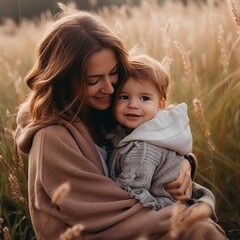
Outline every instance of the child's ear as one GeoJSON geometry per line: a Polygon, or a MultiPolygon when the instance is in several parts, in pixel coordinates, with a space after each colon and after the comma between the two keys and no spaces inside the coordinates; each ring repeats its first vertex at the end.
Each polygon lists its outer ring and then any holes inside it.
{"type": "Polygon", "coordinates": [[[160,99],[159,104],[159,109],[164,109],[166,104],[166,102],[165,98],[161,98],[163,99],[160,99]]]}

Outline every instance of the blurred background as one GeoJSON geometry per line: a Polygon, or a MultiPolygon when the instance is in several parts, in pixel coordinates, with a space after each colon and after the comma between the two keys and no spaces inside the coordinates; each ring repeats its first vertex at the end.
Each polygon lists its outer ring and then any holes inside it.
{"type": "MultiPolygon", "coordinates": [[[[43,12],[50,10],[54,15],[58,11],[57,6],[57,2],[60,2],[66,4],[74,1],[64,0],[60,1],[56,0],[36,0],[38,1],[30,0],[0,0],[0,21],[4,21],[4,18],[9,17],[13,19],[18,22],[19,22],[21,18],[34,18],[38,16],[43,12]]],[[[78,9],[91,10],[96,10],[105,6],[112,6],[110,5],[120,6],[127,3],[134,5],[139,5],[142,1],[140,0],[75,0],[76,6],[77,4],[78,9]]],[[[178,0],[174,2],[178,2],[180,1],[185,5],[192,1],[200,3],[206,3],[206,0],[178,0]]],[[[162,4],[167,0],[157,0],[158,3],[162,4]]],[[[222,1],[219,0],[215,3],[222,1]]],[[[148,0],[143,0],[144,2],[148,0]]]]}

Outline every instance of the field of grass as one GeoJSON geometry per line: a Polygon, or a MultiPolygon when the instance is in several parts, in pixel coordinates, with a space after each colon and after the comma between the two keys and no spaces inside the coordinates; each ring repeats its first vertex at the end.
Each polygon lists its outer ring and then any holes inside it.
{"type": "MultiPolygon", "coordinates": [[[[189,113],[194,142],[193,151],[197,157],[199,165],[196,178],[198,182],[212,190],[216,197],[216,211],[219,219],[219,223],[224,229],[229,239],[234,240],[240,239],[240,192],[239,188],[240,180],[240,57],[240,8],[239,1],[223,1],[217,4],[211,1],[206,5],[195,5],[191,4],[185,7],[180,4],[169,1],[164,5],[160,6],[154,1],[145,1],[138,7],[126,5],[121,7],[103,8],[98,13],[124,40],[129,49],[138,44],[142,51],[159,60],[168,70],[172,79],[170,102],[175,103],[186,102],[189,107],[189,113]]],[[[32,21],[23,19],[19,26],[9,19],[0,27],[0,239],[35,239],[27,208],[27,156],[19,155],[14,144],[14,132],[17,107],[23,100],[28,91],[23,82],[24,76],[33,64],[36,45],[51,19],[51,13],[46,13],[39,19],[32,21]]]]}

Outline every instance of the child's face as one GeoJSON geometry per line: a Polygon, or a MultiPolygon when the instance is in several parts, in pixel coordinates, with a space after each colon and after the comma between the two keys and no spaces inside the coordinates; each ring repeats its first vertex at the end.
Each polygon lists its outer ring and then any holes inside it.
{"type": "Polygon", "coordinates": [[[122,125],[130,129],[134,129],[142,123],[147,121],[154,117],[154,116],[158,111],[161,107],[162,101],[160,98],[158,90],[152,83],[147,80],[137,80],[133,78],[129,78],[126,82],[122,89],[116,102],[115,111],[115,117],[118,122],[122,125]]]}

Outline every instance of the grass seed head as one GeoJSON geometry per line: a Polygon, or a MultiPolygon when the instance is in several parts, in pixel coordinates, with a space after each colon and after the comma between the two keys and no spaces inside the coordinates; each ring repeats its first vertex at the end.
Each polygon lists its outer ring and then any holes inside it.
{"type": "Polygon", "coordinates": [[[74,226],[67,229],[64,233],[60,235],[59,240],[70,240],[74,237],[76,237],[80,235],[84,228],[85,227],[81,224],[78,224],[74,225],[74,226]]]}
{"type": "Polygon", "coordinates": [[[55,191],[52,198],[52,202],[55,204],[58,204],[65,196],[70,190],[70,184],[68,182],[64,182],[66,183],[61,184],[55,191]]]}

